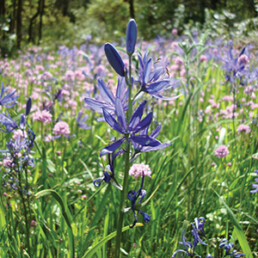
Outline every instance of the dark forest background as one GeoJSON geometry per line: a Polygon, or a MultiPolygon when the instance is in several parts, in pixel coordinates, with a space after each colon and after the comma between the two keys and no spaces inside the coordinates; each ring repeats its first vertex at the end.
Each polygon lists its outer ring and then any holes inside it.
{"type": "Polygon", "coordinates": [[[96,43],[100,43],[111,38],[117,40],[124,34],[124,29],[130,17],[135,18],[137,22],[140,37],[147,40],[154,38],[158,35],[163,36],[169,35],[174,27],[181,33],[185,30],[194,27],[201,29],[209,29],[221,34],[226,33],[230,34],[232,30],[241,30],[240,26],[244,27],[241,32],[246,34],[250,31],[255,30],[257,25],[257,13],[258,5],[256,1],[252,0],[151,0],[39,0],[0,0],[0,45],[2,56],[6,53],[10,54],[20,48],[28,45],[45,43],[43,45],[55,46],[62,44],[70,45],[83,43],[86,40],[91,40],[96,43]]]}

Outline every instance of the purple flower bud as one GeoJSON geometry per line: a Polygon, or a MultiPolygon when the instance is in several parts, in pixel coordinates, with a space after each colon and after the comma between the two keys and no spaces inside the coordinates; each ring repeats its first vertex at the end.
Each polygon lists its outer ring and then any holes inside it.
{"type": "Polygon", "coordinates": [[[26,106],[26,111],[25,115],[28,116],[30,112],[32,103],[32,101],[30,97],[29,98],[27,101],[26,106]]]}
{"type": "Polygon", "coordinates": [[[136,23],[134,19],[130,19],[130,20],[127,27],[126,36],[126,46],[127,54],[129,55],[133,54],[135,50],[135,46],[137,37],[137,27],[136,23]]]}
{"type": "Polygon", "coordinates": [[[104,47],[105,53],[108,60],[110,64],[113,68],[119,75],[124,77],[125,75],[125,66],[123,62],[121,57],[114,46],[112,44],[108,43],[106,43],[104,47]]]}

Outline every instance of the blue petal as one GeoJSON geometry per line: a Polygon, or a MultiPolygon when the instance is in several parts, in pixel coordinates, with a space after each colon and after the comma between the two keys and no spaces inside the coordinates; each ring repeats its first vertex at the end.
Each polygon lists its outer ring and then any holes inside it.
{"type": "Polygon", "coordinates": [[[103,112],[105,120],[111,127],[117,131],[122,134],[124,134],[124,131],[111,114],[104,109],[103,108],[103,112]]]}
{"type": "Polygon", "coordinates": [[[120,147],[125,140],[125,137],[122,138],[109,145],[103,149],[102,150],[100,153],[100,156],[102,156],[108,153],[112,153],[113,152],[120,147]]]}
{"type": "Polygon", "coordinates": [[[181,249],[176,250],[173,254],[172,257],[173,258],[175,258],[175,255],[180,252],[182,252],[188,255],[189,254],[185,251],[181,249]]]}
{"type": "Polygon", "coordinates": [[[170,80],[163,80],[161,81],[152,83],[148,85],[145,89],[145,91],[149,93],[150,94],[154,94],[159,92],[167,88],[170,84],[170,80]]]}
{"type": "Polygon", "coordinates": [[[155,138],[159,135],[161,128],[161,124],[159,124],[153,132],[152,132],[150,136],[154,138],[155,138]]]}
{"type": "Polygon", "coordinates": [[[145,86],[149,81],[150,70],[151,68],[152,63],[152,59],[150,58],[147,63],[144,70],[143,85],[145,86]]]}
{"type": "Polygon", "coordinates": [[[104,181],[107,183],[109,183],[112,178],[112,176],[106,171],[104,171],[104,181]]]}
{"type": "Polygon", "coordinates": [[[128,94],[125,94],[126,89],[126,85],[124,77],[119,77],[118,80],[117,84],[116,97],[121,99],[122,100],[126,98],[128,98],[128,94]]]}
{"type": "Polygon", "coordinates": [[[144,220],[147,224],[149,222],[151,218],[149,214],[148,216],[148,214],[141,211],[138,211],[143,215],[144,219],[144,220]]]}
{"type": "Polygon", "coordinates": [[[121,100],[118,98],[116,98],[115,102],[116,112],[117,118],[123,129],[126,130],[127,126],[125,115],[121,100]]]}
{"type": "Polygon", "coordinates": [[[103,178],[97,178],[99,179],[95,179],[93,182],[93,183],[95,187],[99,187],[101,184],[101,180],[102,182],[103,178]]]}
{"type": "Polygon", "coordinates": [[[128,192],[128,198],[130,201],[134,201],[135,203],[136,197],[135,191],[132,190],[128,192]]]}
{"type": "Polygon", "coordinates": [[[102,79],[98,79],[98,88],[100,93],[104,100],[105,100],[111,104],[114,104],[115,100],[114,96],[110,89],[109,89],[105,83],[102,79]]]}
{"type": "Polygon", "coordinates": [[[149,146],[154,147],[160,145],[160,142],[153,138],[147,135],[133,135],[132,137],[131,135],[131,140],[138,144],[139,144],[143,146],[149,146]]]}
{"type": "Polygon", "coordinates": [[[140,131],[141,130],[143,130],[150,125],[153,117],[153,113],[151,111],[143,120],[139,122],[137,126],[133,129],[133,133],[136,133],[140,131]]]}
{"type": "Polygon", "coordinates": [[[26,119],[24,115],[22,113],[20,121],[20,127],[21,129],[25,129],[26,123],[26,119]]]}
{"type": "Polygon", "coordinates": [[[147,102],[148,101],[143,101],[140,105],[136,110],[132,116],[129,122],[129,129],[131,132],[140,121],[143,114],[143,111],[147,102]]]}
{"type": "Polygon", "coordinates": [[[113,109],[110,105],[109,107],[106,103],[93,99],[89,98],[84,98],[85,103],[91,108],[95,111],[98,112],[102,112],[102,108],[106,108],[105,109],[110,111],[114,111],[114,107],[113,109]]]}

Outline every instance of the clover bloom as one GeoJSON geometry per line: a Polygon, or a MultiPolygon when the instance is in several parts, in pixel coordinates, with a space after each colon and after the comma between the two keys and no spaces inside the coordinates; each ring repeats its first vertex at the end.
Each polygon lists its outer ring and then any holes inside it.
{"type": "Polygon", "coordinates": [[[247,125],[242,124],[238,126],[237,131],[239,133],[244,132],[245,134],[249,134],[251,131],[250,127],[247,125]]]}
{"type": "Polygon", "coordinates": [[[56,123],[53,129],[53,133],[56,135],[64,135],[66,136],[70,134],[70,132],[69,125],[65,122],[61,121],[57,123],[56,123]]]}
{"type": "Polygon", "coordinates": [[[46,110],[42,110],[41,112],[40,110],[36,112],[33,115],[33,121],[40,121],[44,123],[42,124],[51,123],[52,119],[52,116],[50,112],[46,110]]]}
{"type": "Polygon", "coordinates": [[[216,154],[214,155],[220,158],[222,158],[228,155],[229,154],[229,150],[228,149],[225,145],[222,145],[220,146],[216,149],[214,154],[216,154]]]}
{"type": "Polygon", "coordinates": [[[148,165],[146,165],[143,163],[139,164],[133,164],[129,171],[129,175],[132,176],[136,177],[134,178],[143,177],[143,175],[151,177],[151,171],[148,165]]]}

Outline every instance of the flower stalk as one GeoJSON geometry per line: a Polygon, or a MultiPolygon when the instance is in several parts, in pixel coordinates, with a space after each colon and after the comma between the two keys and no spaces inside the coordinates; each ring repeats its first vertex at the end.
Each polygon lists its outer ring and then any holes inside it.
{"type": "MultiPolygon", "coordinates": [[[[127,196],[128,188],[128,180],[130,165],[130,144],[129,135],[127,135],[126,138],[126,143],[127,145],[125,155],[125,168],[124,173],[123,188],[121,192],[120,202],[119,209],[119,217],[117,227],[116,245],[115,250],[115,257],[119,258],[120,256],[120,250],[122,235],[122,231],[124,215],[124,204],[127,196]]],[[[132,90],[131,69],[131,59],[132,55],[129,55],[129,78],[130,79],[126,80],[129,88],[129,98],[127,116],[127,125],[129,124],[130,118],[132,115],[132,90]]]]}

